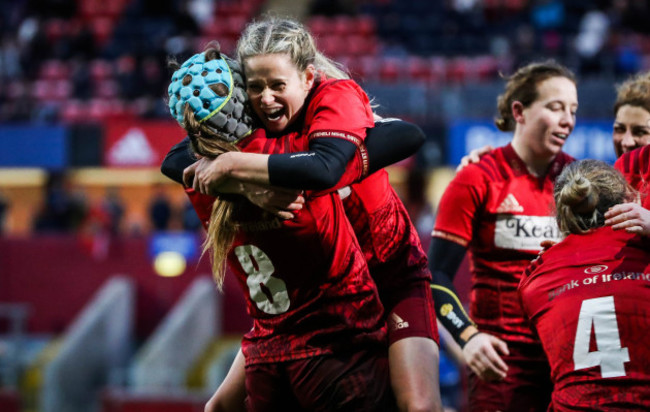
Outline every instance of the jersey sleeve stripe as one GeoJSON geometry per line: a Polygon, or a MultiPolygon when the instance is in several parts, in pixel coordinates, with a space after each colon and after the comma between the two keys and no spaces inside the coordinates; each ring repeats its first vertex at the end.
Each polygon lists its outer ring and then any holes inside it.
{"type": "Polygon", "coordinates": [[[318,130],[320,131],[315,131],[310,134],[309,139],[315,139],[324,137],[331,138],[340,138],[348,141],[354,144],[358,149],[361,157],[362,163],[362,177],[367,176],[369,167],[369,160],[366,147],[362,138],[360,137],[345,131],[327,130],[318,130]]]}
{"type": "Polygon", "coordinates": [[[469,242],[461,237],[447,232],[437,230],[433,230],[432,235],[432,237],[436,237],[452,241],[459,244],[464,247],[468,247],[467,246],[469,242]]]}

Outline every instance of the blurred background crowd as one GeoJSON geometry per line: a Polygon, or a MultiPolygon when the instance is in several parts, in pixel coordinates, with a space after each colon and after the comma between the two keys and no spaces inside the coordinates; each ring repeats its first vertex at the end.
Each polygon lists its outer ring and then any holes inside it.
{"type": "MultiPolygon", "coordinates": [[[[197,261],[203,229],[180,188],[161,175],[158,168],[167,150],[184,135],[170,118],[165,100],[169,79],[168,56],[183,61],[215,38],[230,55],[245,24],[265,12],[292,16],[306,22],[324,53],[345,65],[378,105],[379,114],[412,120],[424,129],[428,140],[416,156],[390,168],[391,180],[405,202],[426,247],[434,220],[436,203],[463,152],[486,143],[500,145],[504,137],[490,129],[497,96],[504,86],[500,76],[531,60],[554,58],[577,73],[580,105],[576,130],[567,144],[573,155],[611,160],[611,109],[617,83],[630,74],[650,70],[650,3],[645,0],[206,0],[5,0],[0,10],[0,275],[0,410],[40,410],[100,410],[96,399],[56,409],[44,393],[63,393],[71,388],[47,387],[47,364],[64,350],[57,346],[98,291],[117,274],[124,275],[134,284],[134,302],[115,305],[132,308],[134,335],[115,370],[105,377],[106,365],[91,371],[97,384],[89,389],[93,394],[107,382],[119,386],[165,387],[165,397],[180,387],[214,387],[224,366],[216,366],[212,377],[199,380],[195,357],[184,364],[163,365],[187,372],[179,381],[141,378],[133,359],[144,362],[154,349],[146,343],[161,327],[199,273],[209,276],[208,260],[197,261]],[[160,252],[170,248],[182,258],[161,261],[152,266],[160,252]],[[197,240],[173,237],[180,233],[191,233],[197,240]]],[[[229,309],[229,316],[215,315],[218,331],[210,331],[210,349],[197,348],[202,364],[210,357],[226,365],[214,336],[238,335],[249,327],[235,286],[227,282],[221,304],[229,309]]],[[[453,364],[440,368],[448,406],[458,408],[462,375],[453,364]]],[[[146,410],[145,406],[124,401],[129,396],[103,396],[102,411],[146,410]]],[[[190,410],[201,410],[204,392],[197,399],[179,396],[190,410]]],[[[194,334],[168,326],[167,340],[194,334]]],[[[84,348],[96,341],[80,339],[84,348]]],[[[168,376],[154,368],[151,376],[168,376]]],[[[195,313],[187,303],[183,313],[195,313]]],[[[163,410],[174,410],[168,401],[163,410]]]]}
{"type": "Polygon", "coordinates": [[[231,52],[239,33],[247,21],[265,10],[287,10],[306,21],[319,40],[319,46],[327,54],[348,66],[357,79],[365,83],[419,82],[426,88],[452,83],[495,82],[499,71],[510,72],[515,67],[534,58],[555,57],[574,69],[582,77],[613,78],[647,68],[650,6],[645,1],[627,0],[448,0],[437,2],[418,0],[407,2],[377,0],[292,2],[277,0],[216,1],[212,0],[15,0],[3,5],[0,16],[0,121],[74,122],[104,119],[113,115],[166,118],[167,111],[162,100],[169,79],[164,65],[168,55],[185,56],[201,48],[207,39],[219,39],[225,52],[231,52]]]}
{"type": "MultiPolygon", "coordinates": [[[[425,171],[454,162],[448,154],[449,124],[458,118],[492,118],[495,98],[502,86],[499,76],[528,61],[543,58],[554,58],[571,68],[579,75],[581,104],[579,118],[609,118],[615,83],[626,75],[650,68],[650,29],[647,25],[650,7],[646,1],[628,0],[446,0],[442,2],[374,0],[339,1],[235,0],[18,0],[5,3],[0,12],[0,123],[5,124],[63,125],[72,129],[69,146],[73,146],[64,165],[47,170],[55,174],[47,178],[45,203],[33,216],[32,229],[78,228],[84,220],[83,196],[61,198],[66,191],[65,166],[104,166],[105,125],[118,121],[169,120],[165,99],[169,73],[165,65],[169,55],[184,60],[212,39],[220,40],[223,50],[232,54],[239,33],[248,21],[265,12],[289,14],[305,21],[317,38],[319,47],[328,55],[345,65],[376,101],[382,114],[402,117],[423,126],[430,142],[419,155],[416,166],[425,171]],[[54,224],[48,222],[57,212],[70,215],[54,224]]],[[[112,227],[135,232],[156,227],[194,225],[183,214],[184,205],[178,205],[168,219],[152,218],[123,226],[118,222],[111,223],[112,227]]],[[[119,192],[111,191],[104,203],[110,209],[120,202],[119,192]]],[[[8,199],[0,196],[0,217],[8,215],[8,199]]],[[[124,214],[109,210],[108,215],[117,220],[124,214]]],[[[159,194],[156,201],[162,202],[165,194],[159,194]]]]}
{"type": "Polygon", "coordinates": [[[375,83],[419,83],[422,87],[433,88],[452,83],[495,82],[499,71],[510,73],[514,67],[535,58],[554,57],[574,69],[582,79],[594,77],[609,80],[650,67],[647,19],[650,15],[648,2],[635,0],[449,0],[434,2],[415,0],[408,2],[377,0],[291,2],[284,0],[159,0],[17,0],[5,3],[0,13],[0,121],[73,122],[105,119],[112,116],[133,116],[149,118],[167,118],[167,111],[163,101],[168,79],[165,62],[170,54],[182,59],[200,49],[208,39],[219,39],[225,52],[232,52],[237,37],[247,21],[265,11],[288,12],[306,22],[319,40],[319,46],[326,54],[347,65],[358,80],[370,86],[375,83]]]}

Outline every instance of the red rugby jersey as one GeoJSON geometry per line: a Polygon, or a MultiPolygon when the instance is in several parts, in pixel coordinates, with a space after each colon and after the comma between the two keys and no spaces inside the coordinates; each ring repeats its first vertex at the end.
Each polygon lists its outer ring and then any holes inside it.
{"type": "MultiPolygon", "coordinates": [[[[340,138],[354,143],[358,149],[354,157],[348,164],[344,175],[334,189],[343,187],[366,176],[368,171],[368,160],[364,142],[367,128],[374,128],[374,119],[367,95],[353,80],[324,79],[320,81],[307,98],[305,115],[301,135],[296,137],[299,142],[305,136],[309,140],[323,137],[332,138],[340,138]]],[[[301,149],[296,151],[308,150],[301,142],[301,149]]]]}
{"type": "Polygon", "coordinates": [[[548,173],[540,178],[531,175],[510,144],[496,149],[482,157],[479,163],[467,166],[459,172],[446,189],[439,205],[433,236],[449,239],[468,247],[470,254],[470,265],[472,284],[470,300],[470,315],[482,331],[491,333],[507,341],[533,343],[537,340],[532,334],[520,307],[517,291],[522,272],[541,249],[540,242],[547,239],[560,241],[560,234],[552,213],[554,181],[561,169],[574,159],[563,152],[559,153],[549,167],[548,173]]]}
{"type": "Polygon", "coordinates": [[[382,169],[372,174],[360,182],[350,186],[351,192],[343,201],[344,208],[366,257],[373,278],[376,282],[384,304],[388,312],[392,307],[395,299],[399,299],[398,292],[409,288],[415,281],[422,280],[430,283],[431,277],[428,267],[427,257],[422,247],[420,239],[404,205],[389,182],[388,173],[382,169]]]}
{"type": "Polygon", "coordinates": [[[650,350],[648,346],[650,335],[650,240],[605,227],[584,235],[571,235],[548,250],[530,265],[523,277],[519,289],[523,308],[539,336],[550,363],[554,385],[552,408],[556,410],[650,410],[650,350]]]}
{"type": "MultiPolygon", "coordinates": [[[[247,299],[247,308],[254,322],[253,328],[244,338],[242,345],[247,364],[293,360],[371,344],[386,345],[382,306],[374,283],[370,277],[363,253],[346,218],[340,198],[336,192],[316,194],[307,191],[305,207],[292,220],[282,220],[267,213],[247,202],[243,202],[232,217],[242,225],[228,258],[229,267],[237,277],[247,299]]],[[[286,147],[281,139],[267,139],[262,129],[240,142],[241,150],[249,152],[283,153],[286,147]]],[[[187,190],[203,222],[209,219],[212,198],[187,190]]]]}
{"type": "Polygon", "coordinates": [[[642,204],[646,209],[650,209],[650,145],[645,146],[623,154],[615,163],[614,167],[622,173],[626,179],[634,188],[640,192],[642,204]]]}
{"type": "MultiPolygon", "coordinates": [[[[307,151],[311,140],[321,138],[341,138],[355,143],[359,149],[347,165],[345,173],[333,189],[350,186],[351,194],[344,199],[344,207],[364,252],[373,277],[382,296],[382,301],[390,311],[395,300],[400,298],[400,293],[409,290],[417,280],[431,281],[426,254],[422,248],[418,234],[403,204],[390,184],[387,171],[381,170],[361,180],[367,173],[367,157],[365,150],[366,129],[375,125],[366,93],[354,81],[328,79],[320,82],[308,99],[302,132],[290,134],[284,137],[291,142],[291,152],[307,151]]],[[[436,324],[432,329],[437,330],[436,324]]]]}

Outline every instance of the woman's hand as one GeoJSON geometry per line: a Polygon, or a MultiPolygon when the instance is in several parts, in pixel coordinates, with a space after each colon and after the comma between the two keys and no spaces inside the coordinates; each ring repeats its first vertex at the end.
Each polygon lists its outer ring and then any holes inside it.
{"type": "Polygon", "coordinates": [[[486,333],[478,332],[469,338],[463,349],[463,353],[466,362],[470,369],[481,379],[487,381],[491,381],[504,379],[507,373],[508,367],[499,354],[505,355],[509,354],[508,348],[506,342],[496,337],[486,333]]]}
{"type": "Polygon", "coordinates": [[[255,205],[283,219],[292,219],[295,211],[301,210],[305,202],[301,191],[268,186],[259,184],[239,182],[236,178],[231,178],[219,162],[223,155],[213,159],[202,158],[185,169],[183,173],[183,179],[185,186],[193,188],[200,193],[213,196],[226,193],[242,195],[255,205]]]}
{"type": "Polygon", "coordinates": [[[480,148],[471,150],[469,154],[462,157],[460,164],[456,167],[456,172],[458,172],[468,165],[470,164],[474,164],[479,162],[481,157],[486,154],[493,150],[493,146],[487,145],[480,148]]]}
{"type": "Polygon", "coordinates": [[[609,209],[604,215],[606,219],[605,225],[611,226],[613,230],[620,230],[624,229],[628,232],[644,236],[650,236],[650,211],[644,208],[640,204],[630,202],[616,205],[609,209]]]}
{"type": "Polygon", "coordinates": [[[224,192],[217,189],[223,185],[229,176],[228,170],[226,166],[227,160],[224,154],[214,159],[202,158],[185,169],[183,173],[183,181],[186,187],[190,187],[203,194],[214,196],[224,192]]]}
{"type": "Polygon", "coordinates": [[[242,187],[244,196],[252,203],[259,207],[284,219],[292,219],[294,216],[293,211],[301,210],[305,202],[305,199],[300,191],[277,188],[272,188],[251,184],[243,184],[242,187]]]}

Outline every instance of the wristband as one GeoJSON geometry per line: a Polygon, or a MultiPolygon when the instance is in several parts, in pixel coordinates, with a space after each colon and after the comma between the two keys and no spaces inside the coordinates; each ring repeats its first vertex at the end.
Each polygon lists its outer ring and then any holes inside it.
{"type": "Polygon", "coordinates": [[[473,334],[466,340],[462,343],[461,348],[462,350],[467,344],[467,343],[479,334],[483,332],[478,331],[473,334]]]}

